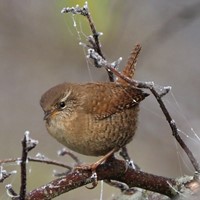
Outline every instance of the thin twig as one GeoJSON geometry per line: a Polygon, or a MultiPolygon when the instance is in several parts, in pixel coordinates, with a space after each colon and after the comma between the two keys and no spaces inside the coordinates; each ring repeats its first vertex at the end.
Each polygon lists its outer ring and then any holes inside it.
{"type": "Polygon", "coordinates": [[[38,158],[28,157],[28,160],[34,162],[38,162],[48,164],[57,166],[67,168],[68,170],[72,170],[73,168],[68,165],[65,164],[54,160],[46,159],[42,159],[38,158]]]}
{"type": "MultiPolygon", "coordinates": [[[[66,168],[70,170],[72,170],[72,166],[71,168],[70,166],[60,162],[53,160],[41,158],[31,157],[27,157],[27,160],[32,162],[36,162],[48,164],[57,166],[66,168]]],[[[20,162],[21,164],[21,158],[17,158],[15,159],[8,159],[0,160],[0,164],[11,163],[16,162],[20,162]]]]}
{"type": "Polygon", "coordinates": [[[119,153],[119,154],[124,160],[128,162],[128,163],[133,169],[140,170],[140,167],[138,165],[134,163],[132,159],[130,157],[127,150],[126,146],[122,147],[119,153]]]}
{"type": "Polygon", "coordinates": [[[27,133],[26,134],[25,132],[24,137],[22,141],[22,152],[21,165],[20,163],[21,167],[21,180],[20,195],[20,200],[25,200],[26,192],[26,181],[27,177],[26,170],[26,163],[28,154],[27,143],[28,137],[29,137],[27,133]]]}
{"type": "Polygon", "coordinates": [[[59,154],[57,155],[61,156],[68,155],[75,161],[77,165],[80,165],[82,163],[78,157],[72,152],[68,150],[64,149],[63,149],[57,153],[59,154]]]}
{"type": "Polygon", "coordinates": [[[14,190],[11,184],[6,185],[5,187],[7,191],[8,196],[12,198],[14,200],[19,200],[20,197],[19,196],[14,190]]]}
{"type": "MultiPolygon", "coordinates": [[[[105,55],[104,57],[99,40],[99,35],[100,37],[101,33],[97,32],[95,25],[92,19],[91,15],[89,11],[87,2],[85,2],[85,4],[82,8],[78,6],[69,8],[70,7],[64,8],[62,9],[61,13],[67,13],[78,14],[82,15],[86,17],[89,23],[90,28],[92,33],[92,39],[89,35],[88,40],[90,44],[91,44],[93,49],[104,59],[105,59],[105,55]]],[[[111,71],[106,69],[109,77],[109,80],[112,82],[116,81],[115,80],[113,74],[111,71]]],[[[99,65],[94,59],[94,63],[96,67],[101,67],[101,65],[99,65]]]]}
{"type": "Polygon", "coordinates": [[[131,160],[130,156],[129,155],[126,147],[124,147],[126,146],[122,147],[119,153],[122,158],[126,161],[130,162],[131,160]]]}
{"type": "Polygon", "coordinates": [[[0,184],[1,183],[10,176],[13,174],[11,173],[2,173],[0,180],[0,184]]]}
{"type": "Polygon", "coordinates": [[[2,168],[4,167],[0,165],[0,184],[2,182],[13,174],[16,174],[16,170],[9,172],[8,172],[2,168]]]}
{"type": "Polygon", "coordinates": [[[121,190],[121,192],[131,195],[129,194],[132,194],[138,190],[134,188],[129,188],[128,185],[127,185],[124,183],[116,181],[110,180],[104,180],[104,182],[113,187],[115,187],[121,190]]]}

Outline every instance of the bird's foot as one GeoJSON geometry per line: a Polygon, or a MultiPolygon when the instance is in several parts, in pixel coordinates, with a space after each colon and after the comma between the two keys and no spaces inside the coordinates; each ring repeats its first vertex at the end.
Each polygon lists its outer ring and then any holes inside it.
{"type": "Polygon", "coordinates": [[[116,152],[116,149],[114,149],[112,150],[104,156],[94,163],[90,164],[82,164],[75,167],[75,170],[81,170],[85,171],[84,170],[88,171],[88,170],[92,172],[91,178],[95,181],[92,182],[92,187],[87,187],[88,189],[92,189],[96,187],[98,183],[98,179],[96,171],[97,167],[104,162],[116,152]]]}
{"type": "Polygon", "coordinates": [[[77,165],[75,168],[75,170],[89,170],[93,172],[96,172],[97,167],[104,162],[114,154],[115,151],[116,153],[116,149],[114,149],[112,150],[104,156],[94,163],[90,164],[85,164],[77,165]]]}
{"type": "Polygon", "coordinates": [[[97,174],[96,172],[92,172],[91,180],[92,179],[93,179],[92,184],[92,186],[90,187],[86,186],[87,189],[93,189],[98,185],[97,174]]]}
{"type": "Polygon", "coordinates": [[[92,173],[91,177],[92,181],[92,186],[90,187],[86,186],[87,189],[93,189],[98,185],[98,181],[97,177],[96,168],[102,163],[94,162],[96,163],[88,164],[82,164],[78,166],[74,167],[76,168],[74,169],[79,171],[79,170],[83,171],[81,170],[86,171],[91,171],[92,173]]]}

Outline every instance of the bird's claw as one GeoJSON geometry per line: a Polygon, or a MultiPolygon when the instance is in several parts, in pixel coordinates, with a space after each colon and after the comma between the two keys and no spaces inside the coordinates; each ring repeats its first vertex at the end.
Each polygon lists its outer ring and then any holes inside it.
{"type": "Polygon", "coordinates": [[[98,185],[97,174],[94,170],[92,173],[91,179],[93,179],[92,186],[90,187],[86,186],[87,189],[93,189],[98,185]]]}
{"type": "Polygon", "coordinates": [[[96,169],[97,168],[96,163],[92,163],[94,164],[83,164],[75,167],[75,170],[88,170],[92,171],[91,180],[92,178],[92,186],[90,187],[86,186],[87,189],[94,189],[98,184],[96,169]]]}

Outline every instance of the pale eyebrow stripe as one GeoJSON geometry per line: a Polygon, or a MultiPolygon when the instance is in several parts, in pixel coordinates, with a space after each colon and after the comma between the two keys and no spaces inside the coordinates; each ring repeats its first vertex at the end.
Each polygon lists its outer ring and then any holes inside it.
{"type": "Polygon", "coordinates": [[[71,90],[67,93],[65,93],[65,96],[60,100],[62,101],[66,101],[70,94],[71,94],[71,90]]]}

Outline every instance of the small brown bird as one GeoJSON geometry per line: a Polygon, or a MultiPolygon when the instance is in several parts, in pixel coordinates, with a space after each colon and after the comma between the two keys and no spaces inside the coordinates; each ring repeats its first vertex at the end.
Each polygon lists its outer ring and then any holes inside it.
{"type": "Polygon", "coordinates": [[[133,87],[129,85],[125,85],[109,82],[102,83],[92,83],[80,84],[66,83],[60,84],[50,89],[41,96],[40,104],[45,114],[44,118],[46,121],[46,125],[48,132],[62,144],[72,150],[84,155],[97,156],[105,156],[106,154],[110,154],[124,146],[131,141],[136,131],[139,107],[139,104],[148,94],[139,89],[133,87]]]}

